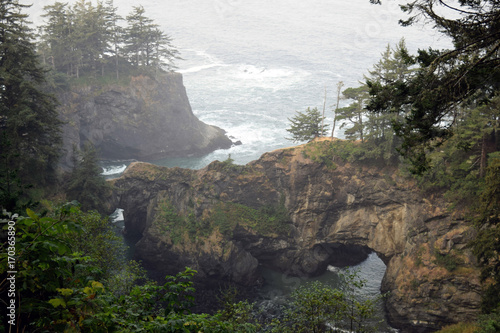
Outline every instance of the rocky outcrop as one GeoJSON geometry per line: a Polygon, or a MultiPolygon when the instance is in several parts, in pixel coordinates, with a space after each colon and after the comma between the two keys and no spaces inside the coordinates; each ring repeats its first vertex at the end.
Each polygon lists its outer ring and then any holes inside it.
{"type": "Polygon", "coordinates": [[[58,97],[60,101],[59,113],[66,124],[63,129],[64,146],[66,153],[62,164],[69,165],[73,144],[79,147],[87,141],[92,142],[98,149],[102,158],[115,160],[126,159],[153,160],[171,156],[184,156],[207,153],[219,148],[230,148],[231,142],[220,128],[203,123],[192,112],[182,80],[182,75],[178,73],[164,73],[154,79],[149,76],[141,76],[131,77],[130,82],[124,85],[115,84],[107,85],[84,85],[72,88],[69,92],[61,93],[58,97]]]}
{"type": "Polygon", "coordinates": [[[260,159],[245,166],[238,166],[225,162],[214,162],[202,170],[170,169],[143,163],[132,163],[120,179],[114,180],[116,205],[125,210],[126,232],[143,235],[136,247],[137,256],[148,266],[172,274],[186,266],[198,269],[201,279],[230,280],[241,284],[250,285],[258,282],[258,264],[282,271],[289,276],[311,276],[323,273],[328,265],[354,264],[363,260],[370,251],[375,251],[387,266],[381,292],[388,292],[386,303],[390,323],[404,332],[424,332],[434,330],[445,324],[474,319],[478,311],[480,300],[480,284],[472,257],[466,247],[469,235],[467,223],[447,210],[445,204],[436,198],[425,198],[409,180],[402,177],[393,169],[346,162],[337,156],[323,155],[333,143],[326,141],[264,154],[260,159]]]}

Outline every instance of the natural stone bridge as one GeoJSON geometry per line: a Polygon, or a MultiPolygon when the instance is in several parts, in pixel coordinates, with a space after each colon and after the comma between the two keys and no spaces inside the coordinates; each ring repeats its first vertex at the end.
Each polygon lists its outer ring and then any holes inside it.
{"type": "Polygon", "coordinates": [[[305,157],[314,153],[324,143],[318,142],[311,145],[274,151],[245,166],[234,166],[228,163],[216,162],[201,170],[169,169],[142,163],[133,163],[122,177],[115,181],[115,205],[126,210],[126,232],[143,235],[136,247],[137,256],[147,265],[170,275],[187,266],[197,269],[201,278],[219,280],[223,279],[250,286],[259,279],[257,265],[261,264],[295,276],[320,274],[330,265],[350,265],[364,260],[369,252],[375,251],[387,266],[381,290],[390,294],[385,301],[391,325],[409,332],[422,332],[434,330],[445,324],[473,319],[478,312],[480,300],[480,285],[472,257],[466,248],[468,228],[465,222],[447,211],[439,199],[424,197],[409,180],[400,177],[394,169],[347,163],[338,158],[332,163],[321,163],[305,157]],[[287,233],[263,232],[248,225],[233,225],[231,232],[224,234],[215,228],[201,239],[191,240],[185,234],[182,242],[172,240],[173,231],[162,231],[155,222],[161,213],[161,202],[169,202],[180,216],[191,216],[193,220],[211,221],[207,218],[218,203],[229,202],[257,208],[267,205],[284,205],[290,217],[287,233]],[[453,261],[461,266],[450,272],[443,263],[443,257],[453,261]]]}

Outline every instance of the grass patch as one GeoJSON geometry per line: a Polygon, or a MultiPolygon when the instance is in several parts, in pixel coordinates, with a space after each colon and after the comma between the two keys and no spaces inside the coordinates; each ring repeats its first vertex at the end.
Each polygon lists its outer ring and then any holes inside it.
{"type": "Polygon", "coordinates": [[[452,272],[456,270],[458,266],[462,264],[462,259],[461,261],[458,257],[451,253],[445,254],[440,253],[439,251],[435,250],[434,253],[435,260],[433,262],[437,265],[443,267],[450,272],[452,272]]]}
{"type": "Polygon", "coordinates": [[[478,328],[475,324],[471,323],[460,323],[456,324],[447,326],[436,332],[437,333],[472,333],[476,332],[478,328]]]}
{"type": "Polygon", "coordinates": [[[208,236],[217,228],[221,234],[227,237],[232,237],[234,229],[238,226],[253,230],[257,233],[265,236],[282,235],[288,235],[290,231],[290,221],[288,213],[283,204],[264,206],[258,209],[235,203],[219,202],[212,209],[209,215],[203,218],[197,218],[193,211],[186,215],[180,214],[171,201],[165,198],[159,201],[156,208],[156,215],[152,226],[158,234],[160,238],[175,245],[182,244],[188,239],[192,242],[196,242],[201,241],[208,236]]]}
{"type": "Polygon", "coordinates": [[[255,231],[260,234],[264,235],[283,234],[288,235],[290,231],[290,223],[288,213],[283,205],[274,206],[270,205],[256,209],[240,204],[219,202],[214,208],[209,218],[211,226],[217,226],[222,234],[231,237],[235,227],[240,226],[246,227],[255,231]]]}

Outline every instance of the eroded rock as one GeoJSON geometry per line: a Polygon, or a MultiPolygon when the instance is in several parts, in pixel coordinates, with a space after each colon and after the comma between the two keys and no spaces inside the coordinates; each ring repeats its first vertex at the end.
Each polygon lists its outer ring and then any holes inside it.
{"type": "Polygon", "coordinates": [[[203,278],[224,279],[250,286],[258,281],[258,264],[277,269],[291,276],[310,276],[321,274],[329,264],[352,264],[362,261],[371,250],[375,251],[388,266],[382,284],[382,292],[389,292],[386,302],[390,324],[407,332],[433,331],[445,324],[474,319],[478,312],[480,301],[480,284],[473,260],[465,245],[470,237],[467,222],[447,211],[445,203],[435,198],[425,198],[412,182],[399,176],[395,169],[348,163],[339,158],[328,164],[317,162],[304,153],[304,146],[265,153],[260,159],[245,166],[238,166],[216,161],[201,170],[169,169],[142,163],[133,163],[118,180],[114,180],[116,205],[125,210],[126,228],[131,232],[139,232],[143,236],[136,247],[137,255],[147,264],[172,275],[187,265],[198,270],[203,278]],[[264,207],[285,208],[289,218],[275,225],[270,222],[254,223],[253,219],[264,207]],[[173,224],[168,221],[178,217],[184,222],[173,224]]]}
{"type": "Polygon", "coordinates": [[[70,92],[63,93],[59,96],[60,104],[59,111],[61,119],[66,123],[63,129],[64,148],[67,153],[62,161],[64,165],[71,166],[71,154],[73,145],[79,147],[88,141],[96,146],[102,158],[114,160],[136,159],[141,160],[155,160],[171,156],[201,155],[220,148],[229,148],[233,143],[220,128],[203,123],[193,113],[182,80],[182,75],[178,73],[164,73],[154,79],[148,76],[132,77],[129,84],[125,85],[116,84],[103,86],[93,85],[72,88],[70,92]]]}

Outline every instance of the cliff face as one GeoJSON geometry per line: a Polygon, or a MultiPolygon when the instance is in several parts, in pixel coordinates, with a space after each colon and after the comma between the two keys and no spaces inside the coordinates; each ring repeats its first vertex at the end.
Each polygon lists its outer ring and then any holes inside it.
{"type": "Polygon", "coordinates": [[[389,292],[386,302],[391,325],[409,332],[431,331],[445,324],[473,319],[478,312],[480,300],[480,284],[472,257],[466,247],[470,231],[465,221],[449,213],[439,200],[423,197],[409,181],[398,176],[394,171],[361,164],[350,164],[337,157],[333,160],[320,162],[314,152],[328,141],[305,146],[266,153],[260,159],[245,166],[236,166],[221,162],[214,162],[202,170],[167,169],[143,163],[132,163],[121,178],[114,181],[116,205],[125,210],[126,232],[143,235],[136,247],[137,256],[150,267],[171,274],[186,266],[198,269],[200,278],[218,280],[225,279],[248,285],[258,282],[258,263],[280,270],[290,276],[310,276],[322,273],[329,264],[339,265],[360,262],[373,249],[387,266],[381,292],[389,292]]]}
{"type": "Polygon", "coordinates": [[[129,159],[152,160],[172,156],[187,156],[191,154],[203,154],[219,148],[229,148],[231,143],[222,129],[205,124],[195,117],[192,111],[179,73],[161,74],[156,80],[146,76],[132,77],[129,85],[85,86],[75,87],[71,91],[60,95],[60,116],[66,124],[63,130],[64,146],[67,153],[63,163],[69,166],[73,143],[78,147],[87,141],[92,142],[99,150],[102,157],[106,159],[129,159]]]}

